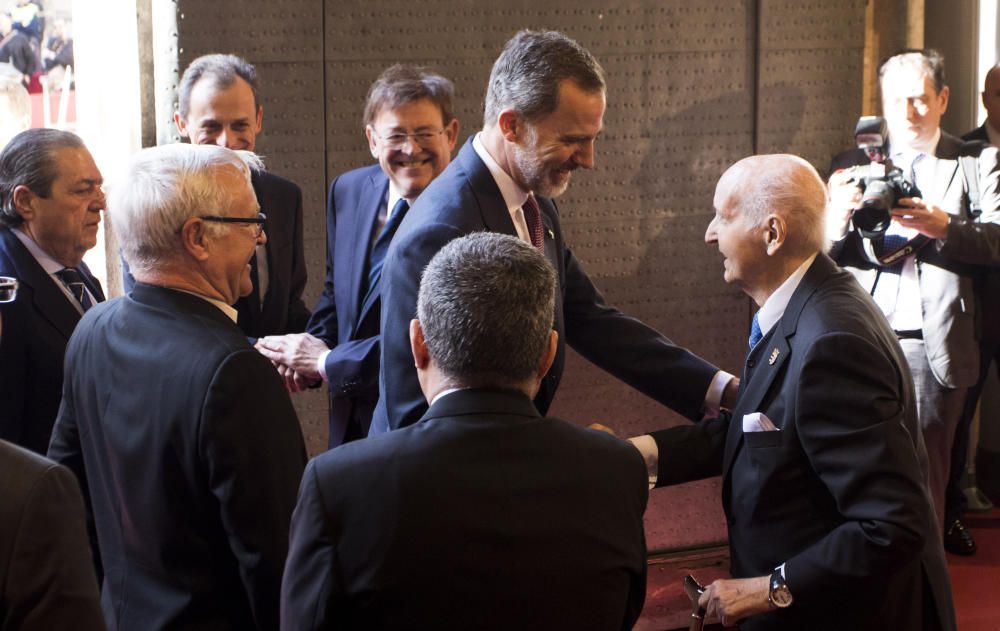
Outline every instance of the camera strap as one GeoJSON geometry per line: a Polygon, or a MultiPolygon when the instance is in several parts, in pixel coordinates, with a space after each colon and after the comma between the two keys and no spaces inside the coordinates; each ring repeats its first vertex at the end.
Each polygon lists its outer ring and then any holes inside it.
{"type": "Polygon", "coordinates": [[[978,219],[982,212],[982,206],[979,188],[978,169],[978,156],[959,156],[959,162],[961,166],[966,184],[966,188],[969,204],[969,215],[972,220],[978,219]]]}
{"type": "MultiPolygon", "coordinates": [[[[883,267],[890,267],[899,263],[905,257],[918,252],[933,240],[929,237],[923,234],[919,234],[906,242],[901,246],[891,251],[886,251],[876,255],[876,259],[883,267]]],[[[872,243],[874,252],[879,252],[882,248],[882,243],[872,243]]]]}

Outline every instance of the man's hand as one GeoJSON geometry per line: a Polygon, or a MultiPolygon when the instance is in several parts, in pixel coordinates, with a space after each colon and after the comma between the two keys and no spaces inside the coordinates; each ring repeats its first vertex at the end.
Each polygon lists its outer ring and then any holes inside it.
{"type": "Polygon", "coordinates": [[[927,204],[919,197],[903,198],[899,200],[899,207],[893,208],[891,212],[893,219],[901,226],[915,229],[922,234],[934,239],[942,239],[946,238],[951,216],[939,207],[927,204]]]}
{"type": "Polygon", "coordinates": [[[328,349],[324,342],[306,332],[281,336],[268,336],[257,339],[256,349],[274,363],[290,391],[296,392],[320,381],[322,378],[318,370],[318,359],[328,349]]]}
{"type": "Polygon", "coordinates": [[[844,237],[847,231],[848,223],[854,211],[860,204],[862,197],[862,190],[857,184],[855,173],[850,170],[840,170],[833,173],[828,181],[827,230],[827,236],[830,240],[837,241],[844,237]]]}
{"type": "Polygon", "coordinates": [[[730,410],[734,409],[737,402],[740,383],[740,379],[737,377],[733,377],[726,385],[722,395],[720,404],[723,409],[730,410]]]}
{"type": "Polygon", "coordinates": [[[720,579],[709,585],[699,599],[698,604],[706,609],[706,617],[717,617],[725,627],[734,627],[740,620],[769,611],[771,607],[768,599],[769,593],[769,575],[747,579],[720,579]]]}

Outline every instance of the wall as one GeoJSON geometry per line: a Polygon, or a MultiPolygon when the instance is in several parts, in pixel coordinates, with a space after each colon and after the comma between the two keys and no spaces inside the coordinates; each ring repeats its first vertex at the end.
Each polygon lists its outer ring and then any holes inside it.
{"type": "MultiPolygon", "coordinates": [[[[729,164],[750,153],[788,151],[802,154],[824,172],[830,156],[850,143],[860,103],[865,0],[688,2],[672,0],[505,2],[430,0],[417,4],[395,0],[153,0],[176,18],[176,29],[154,23],[154,37],[175,36],[176,56],[171,60],[170,43],[157,43],[157,138],[174,140],[168,107],[177,78],[173,62],[183,68],[193,57],[210,52],[236,52],[259,66],[266,131],[258,142],[270,169],[299,183],[305,195],[306,253],[310,274],[306,303],[313,304],[321,289],[324,271],[324,195],[329,180],[336,174],[371,162],[360,122],[366,88],[386,65],[400,60],[431,65],[455,81],[463,137],[479,128],[486,77],[501,46],[519,27],[556,28],[579,40],[603,62],[608,76],[608,108],[595,171],[578,175],[559,205],[568,241],[608,300],[730,371],[740,372],[752,306],[740,292],[722,282],[720,256],[703,243],[716,179],[729,164]]],[[[686,606],[678,590],[677,573],[695,566],[720,574],[726,557],[717,546],[726,539],[717,479],[653,493],[647,515],[648,546],[658,556],[650,576],[650,595],[643,624],[649,629],[683,625],[686,606]]],[[[580,423],[602,422],[626,436],[682,421],[678,417],[573,355],[552,411],[580,423]]],[[[322,392],[295,398],[312,452],[325,446],[326,400],[322,392]]]]}

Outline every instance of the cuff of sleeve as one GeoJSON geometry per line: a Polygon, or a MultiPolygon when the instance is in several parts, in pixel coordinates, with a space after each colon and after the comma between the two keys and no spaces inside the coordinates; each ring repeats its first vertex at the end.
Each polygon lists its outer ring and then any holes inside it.
{"type": "Polygon", "coordinates": [[[654,438],[648,434],[629,438],[628,440],[639,452],[646,464],[648,476],[649,489],[654,489],[658,480],[658,447],[654,438]]]}
{"type": "Polygon", "coordinates": [[[731,380],[735,378],[732,374],[720,370],[715,374],[706,394],[702,410],[707,417],[715,417],[719,415],[721,408],[721,401],[725,389],[731,380]]]}
{"type": "Polygon", "coordinates": [[[325,382],[329,381],[325,368],[326,360],[328,356],[331,351],[327,350],[320,354],[317,361],[317,371],[325,382]]]}

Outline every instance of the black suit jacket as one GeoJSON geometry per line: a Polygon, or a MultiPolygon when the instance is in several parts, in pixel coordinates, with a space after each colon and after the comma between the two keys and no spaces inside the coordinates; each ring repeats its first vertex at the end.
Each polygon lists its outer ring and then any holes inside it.
{"type": "Polygon", "coordinates": [[[88,545],[83,501],[77,481],[70,471],[38,455],[0,440],[0,478],[3,482],[3,498],[0,502],[0,629],[43,629],[49,631],[99,631],[105,628],[101,612],[96,579],[88,545]]]}
{"type": "MultiPolygon", "coordinates": [[[[264,227],[267,236],[268,286],[266,295],[260,300],[256,257],[251,259],[254,291],[249,295],[238,299],[234,306],[238,313],[238,324],[247,337],[253,338],[305,331],[310,314],[301,297],[307,281],[307,272],[304,259],[302,194],[300,188],[292,182],[269,172],[253,170],[252,183],[261,211],[267,216],[264,227]]],[[[124,288],[126,293],[131,292],[136,282],[126,262],[122,259],[124,288]]]]}
{"type": "MultiPolygon", "coordinates": [[[[424,191],[407,214],[389,248],[382,279],[382,350],[379,400],[372,423],[373,433],[398,428],[416,422],[426,408],[413,365],[408,334],[409,322],[415,315],[420,275],[433,256],[452,239],[474,232],[487,230],[516,236],[516,229],[494,178],[473,148],[471,137],[451,164],[424,191]]],[[[559,335],[557,356],[534,401],[543,415],[548,409],[563,373],[566,343],[590,361],[645,394],[689,418],[699,418],[706,392],[718,369],[684,349],[676,346],[655,330],[609,306],[564,241],[554,201],[538,197],[545,233],[545,254],[555,270],[558,284],[553,326],[559,335]]]]}
{"type": "Polygon", "coordinates": [[[633,447],[609,435],[540,416],[527,396],[516,391],[461,390],[438,399],[415,426],[343,445],[314,459],[307,468],[292,524],[289,558],[282,589],[282,629],[415,629],[461,630],[557,629],[592,630],[631,629],[644,601],[646,565],[642,515],[646,505],[648,478],[641,458],[633,447]],[[365,484],[345,484],[344,480],[364,480],[365,484]]]}
{"type": "Polygon", "coordinates": [[[976,128],[962,136],[961,139],[965,141],[980,141],[989,144],[989,137],[986,128],[986,122],[981,126],[976,128]]]}
{"type": "Polygon", "coordinates": [[[653,433],[659,448],[659,486],[723,474],[723,504],[728,524],[733,576],[739,578],[767,575],[784,562],[786,579],[796,602],[788,609],[767,613],[744,621],[742,629],[834,630],[955,629],[954,616],[940,536],[926,487],[926,454],[917,422],[913,382],[898,342],[877,307],[852,277],[820,253],[796,289],[782,318],[748,356],[737,404],[729,416],[653,433]],[[781,431],[743,433],[743,416],[762,411],[781,431]],[[920,619],[925,611],[936,612],[925,628],[920,619]]]}
{"type": "MultiPolygon", "coordinates": [[[[0,275],[15,277],[20,283],[16,301],[0,305],[0,407],[0,438],[42,454],[46,452],[61,398],[63,358],[67,342],[81,317],[80,312],[13,233],[8,228],[0,228],[0,275]]],[[[77,268],[93,296],[99,301],[104,300],[103,290],[84,263],[77,268]]]]}
{"type": "Polygon", "coordinates": [[[327,259],[324,289],[308,325],[308,332],[323,340],[331,350],[324,361],[330,394],[329,443],[331,448],[340,445],[346,437],[362,437],[367,434],[378,395],[380,303],[380,287],[366,288],[374,227],[380,210],[387,202],[389,182],[379,164],[346,172],[335,179],[330,186],[327,213],[327,259]]]}
{"type": "Polygon", "coordinates": [[[288,395],[271,364],[251,347],[237,326],[219,308],[191,294],[139,283],[130,294],[89,310],[67,347],[65,393],[48,455],[71,468],[84,484],[93,518],[103,567],[102,606],[110,629],[204,628],[209,629],[273,629],[277,626],[280,578],[287,551],[288,526],[306,457],[302,436],[288,395]]]}

